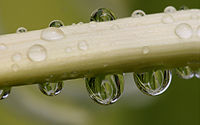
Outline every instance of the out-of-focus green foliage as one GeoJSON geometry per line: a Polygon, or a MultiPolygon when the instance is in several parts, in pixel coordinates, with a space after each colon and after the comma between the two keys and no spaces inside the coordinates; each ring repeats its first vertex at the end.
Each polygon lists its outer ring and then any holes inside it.
{"type": "MultiPolygon", "coordinates": [[[[74,80],[66,81],[64,85],[64,89],[61,94],[55,97],[47,97],[40,92],[37,85],[25,86],[13,88],[8,99],[0,100],[0,125],[82,125],[152,125],[200,125],[200,80],[196,78],[189,80],[185,80],[178,78],[173,74],[172,82],[168,90],[163,95],[156,97],[149,97],[139,92],[135,85],[129,82],[125,83],[125,92],[117,103],[109,106],[102,106],[93,102],[89,97],[83,80],[74,80]]],[[[29,30],[33,30],[47,27],[50,21],[55,19],[62,20],[67,25],[80,22],[89,22],[92,11],[100,7],[104,7],[113,10],[118,17],[125,17],[130,16],[133,10],[140,9],[144,10],[147,14],[152,13],[162,12],[166,6],[170,5],[175,6],[177,9],[184,4],[190,8],[200,8],[200,0],[118,0],[40,0],[0,0],[0,33],[3,34],[15,32],[17,28],[22,26],[27,28],[29,30]]]]}

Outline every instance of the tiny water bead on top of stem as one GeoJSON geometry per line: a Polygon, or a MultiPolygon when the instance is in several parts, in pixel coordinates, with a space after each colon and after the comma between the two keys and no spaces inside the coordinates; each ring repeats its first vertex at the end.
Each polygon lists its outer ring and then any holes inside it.
{"type": "Polygon", "coordinates": [[[115,20],[116,18],[116,17],[112,11],[106,8],[100,8],[96,10],[95,10],[91,15],[90,21],[101,22],[115,20]]]}
{"type": "Polygon", "coordinates": [[[171,6],[169,6],[164,9],[164,13],[173,13],[177,11],[175,7],[171,6]]]}
{"type": "Polygon", "coordinates": [[[39,86],[40,91],[44,94],[48,96],[54,96],[58,95],[61,91],[63,87],[63,82],[61,81],[57,82],[48,82],[40,84],[38,84],[39,86]]]}
{"type": "Polygon", "coordinates": [[[27,32],[27,29],[23,27],[19,27],[16,31],[16,33],[23,33],[27,32]]]}
{"type": "Polygon", "coordinates": [[[64,26],[64,23],[62,21],[58,20],[54,20],[49,23],[49,27],[54,27],[58,28],[64,26]]]}
{"type": "Polygon", "coordinates": [[[161,94],[166,91],[170,84],[171,83],[172,75],[170,70],[155,70],[155,71],[140,73],[133,73],[134,80],[136,85],[139,89],[139,90],[145,94],[152,96],[156,96],[161,94]]]}
{"type": "Polygon", "coordinates": [[[146,15],[144,11],[140,10],[135,10],[132,14],[131,16],[135,18],[137,17],[141,17],[146,15]]]}
{"type": "Polygon", "coordinates": [[[182,78],[185,79],[190,79],[194,77],[194,73],[190,67],[188,66],[184,66],[186,67],[180,67],[175,69],[177,75],[182,78]]]}
{"type": "Polygon", "coordinates": [[[119,99],[123,92],[124,88],[124,84],[123,75],[119,74],[111,74],[106,75],[99,75],[94,77],[86,78],[85,77],[86,87],[87,88],[90,98],[96,102],[103,105],[113,104],[114,103],[119,99]]]}
{"type": "Polygon", "coordinates": [[[9,96],[11,89],[11,87],[8,87],[0,89],[0,100],[7,98],[9,96]]]}

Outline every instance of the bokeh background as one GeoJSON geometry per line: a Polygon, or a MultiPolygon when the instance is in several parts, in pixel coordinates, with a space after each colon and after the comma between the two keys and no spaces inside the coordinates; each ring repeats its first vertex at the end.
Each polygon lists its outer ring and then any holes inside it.
{"type": "MultiPolygon", "coordinates": [[[[9,98],[0,101],[0,125],[148,125],[200,125],[200,79],[195,78],[188,80],[178,78],[174,73],[173,76],[173,80],[168,90],[160,96],[156,97],[151,97],[144,95],[137,89],[132,80],[128,77],[125,84],[125,90],[123,95],[117,103],[108,106],[104,106],[97,104],[90,99],[86,90],[84,80],[81,79],[66,81],[65,82],[63,91],[57,97],[47,97],[40,92],[37,85],[14,87],[9,98]]],[[[121,18],[130,16],[133,11],[137,9],[142,9],[148,14],[162,12],[166,6],[171,5],[178,9],[180,6],[185,5],[191,8],[200,8],[200,0],[0,0],[0,34],[14,33],[18,27],[24,26],[29,30],[34,30],[47,27],[50,21],[57,19],[62,20],[67,25],[71,25],[72,23],[85,22],[85,23],[89,22],[90,15],[92,11],[100,7],[104,7],[113,10],[117,16],[121,18]]],[[[133,76],[130,73],[129,76],[133,76]]]]}

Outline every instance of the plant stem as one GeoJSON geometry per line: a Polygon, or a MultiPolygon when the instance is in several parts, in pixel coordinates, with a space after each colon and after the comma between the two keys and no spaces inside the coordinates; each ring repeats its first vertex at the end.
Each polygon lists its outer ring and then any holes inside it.
{"type": "Polygon", "coordinates": [[[41,34],[43,30],[32,31],[24,33],[19,33],[4,35],[0,36],[0,58],[1,62],[0,69],[0,87],[31,84],[44,82],[50,80],[50,81],[63,80],[85,77],[94,76],[98,74],[130,72],[139,72],[162,68],[173,68],[181,66],[190,65],[196,67],[200,67],[200,31],[200,27],[200,10],[197,9],[193,10],[180,11],[173,13],[163,13],[148,15],[143,17],[135,18],[132,17],[119,19],[114,21],[95,23],[97,22],[67,26],[59,28],[64,32],[65,37],[61,39],[54,38],[58,40],[47,40],[41,39],[41,34]],[[191,26],[192,36],[188,38],[181,38],[180,35],[188,35],[188,30],[184,28],[182,34],[177,35],[176,30],[177,26],[183,23],[191,26]],[[35,45],[39,45],[40,47],[44,47],[44,51],[38,48],[33,49],[31,56],[38,61],[34,61],[30,59],[30,48],[35,45]]]}

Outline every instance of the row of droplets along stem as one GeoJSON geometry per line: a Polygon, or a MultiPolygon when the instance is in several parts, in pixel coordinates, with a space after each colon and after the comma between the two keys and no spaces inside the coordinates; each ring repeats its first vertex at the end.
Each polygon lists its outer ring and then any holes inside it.
{"type": "MultiPolygon", "coordinates": [[[[109,74],[107,75],[100,75],[93,77],[89,78],[85,78],[86,83],[86,87],[88,91],[91,98],[95,101],[100,104],[105,104],[103,105],[111,104],[117,101],[123,92],[124,84],[124,79],[122,74],[109,74]]],[[[154,70],[150,72],[140,73],[133,73],[135,83],[140,90],[145,94],[153,96],[161,94],[168,88],[171,82],[172,75],[170,70],[154,70]]],[[[58,28],[65,25],[61,22],[63,21],[55,20],[49,24],[49,28],[42,31],[41,38],[45,40],[50,41],[56,40],[64,38],[64,33],[58,28]]],[[[54,96],[60,93],[62,89],[63,82],[59,82],[53,83],[49,81],[45,83],[39,84],[39,90],[46,95],[50,96],[54,96]]],[[[116,19],[113,13],[109,10],[105,8],[100,8],[93,12],[91,16],[91,21],[98,21],[96,22],[108,21],[116,19]]],[[[29,49],[29,53],[28,57],[33,61],[42,61],[46,59],[46,50],[40,45],[34,45],[29,49]]],[[[146,15],[142,10],[137,10],[132,13],[132,17],[136,18],[137,17],[141,17],[146,15]]],[[[0,90],[0,95],[2,95],[2,99],[7,97],[10,92],[10,88],[0,90]]],[[[12,61],[17,62],[21,60],[21,55],[22,54],[18,53],[13,55],[12,61]]],[[[171,13],[177,10],[170,6],[163,10],[167,13],[171,13]]],[[[165,23],[173,23],[173,18],[165,16],[169,19],[164,20],[165,23]]],[[[21,27],[17,31],[17,33],[23,33],[27,31],[25,28],[21,27]]],[[[85,42],[80,44],[81,50],[87,50],[85,42]]],[[[144,46],[143,51],[144,54],[148,54],[150,50],[144,46]]],[[[199,77],[199,70],[195,74],[198,79],[199,77]]],[[[5,49],[5,46],[0,46],[0,49],[5,49]]],[[[185,74],[188,75],[188,70],[185,74]]],[[[66,50],[69,52],[71,49],[66,50]]]]}

